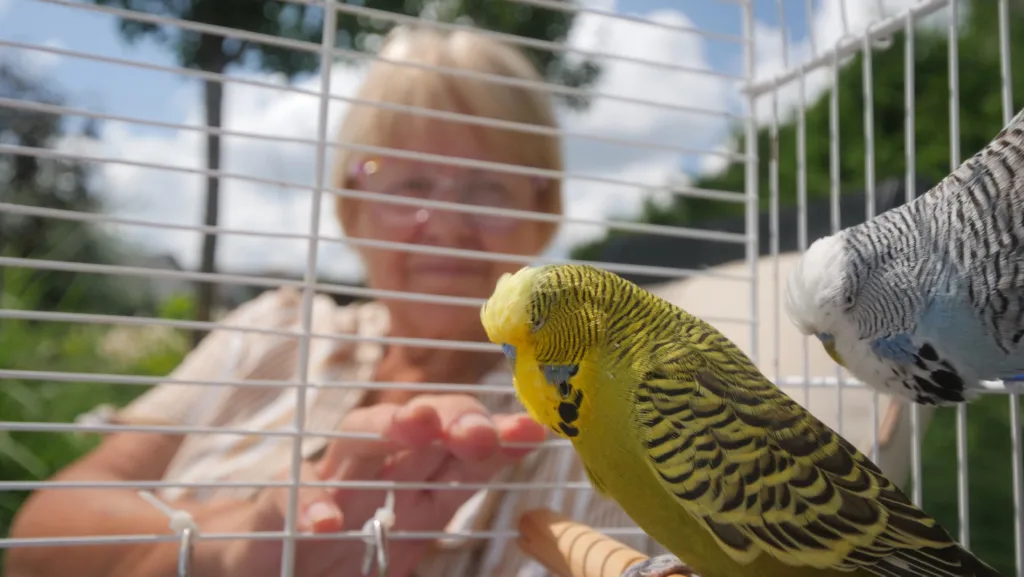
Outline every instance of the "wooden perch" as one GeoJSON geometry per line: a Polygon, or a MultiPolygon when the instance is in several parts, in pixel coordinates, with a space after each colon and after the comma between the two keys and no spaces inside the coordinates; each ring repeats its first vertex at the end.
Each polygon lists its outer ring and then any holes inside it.
{"type": "MultiPolygon", "coordinates": [[[[521,549],[559,577],[620,577],[631,565],[649,558],[645,555],[610,537],[600,534],[584,524],[578,523],[548,509],[536,509],[525,512],[520,519],[518,544],[521,549]]],[[[684,577],[677,574],[670,577],[684,577]]]]}

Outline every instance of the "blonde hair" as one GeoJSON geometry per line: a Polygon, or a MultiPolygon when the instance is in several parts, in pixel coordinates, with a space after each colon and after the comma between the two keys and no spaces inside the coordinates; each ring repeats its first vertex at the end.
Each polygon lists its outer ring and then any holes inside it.
{"type": "MultiPolygon", "coordinates": [[[[423,108],[553,128],[558,128],[550,97],[545,91],[452,74],[428,68],[438,67],[503,76],[518,80],[541,81],[540,73],[520,51],[484,35],[466,31],[456,31],[448,34],[429,28],[397,26],[390,32],[381,45],[378,55],[393,62],[374,61],[355,97],[370,104],[351,104],[339,130],[338,143],[397,148],[401,137],[396,128],[423,130],[428,123],[461,121],[436,118],[374,106],[375,102],[423,108]]],[[[466,128],[478,131],[503,162],[529,167],[561,171],[563,167],[561,140],[556,136],[465,123],[466,128]]],[[[352,189],[349,167],[361,160],[363,153],[341,146],[336,154],[332,182],[335,188],[352,189]]],[[[539,198],[542,212],[562,214],[561,179],[551,179],[539,198]]],[[[343,230],[350,230],[357,217],[356,211],[344,209],[347,198],[336,196],[336,215],[343,230]]],[[[540,246],[546,245],[558,230],[555,223],[542,222],[545,237],[540,246]]]]}

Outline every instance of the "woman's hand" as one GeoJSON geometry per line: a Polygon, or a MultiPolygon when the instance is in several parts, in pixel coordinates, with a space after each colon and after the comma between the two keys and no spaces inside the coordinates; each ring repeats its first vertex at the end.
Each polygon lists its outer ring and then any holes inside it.
{"type": "MultiPolygon", "coordinates": [[[[379,434],[387,440],[338,439],[331,442],[319,463],[303,463],[303,481],[327,479],[359,481],[374,480],[403,482],[474,483],[485,482],[501,469],[523,457],[530,449],[504,449],[500,443],[539,442],[545,438],[545,430],[526,415],[489,415],[479,401],[467,395],[419,395],[405,405],[379,404],[351,411],[342,424],[340,431],[379,434]]],[[[384,502],[385,491],[304,487],[299,492],[298,531],[325,535],[342,530],[358,531],[384,502]]],[[[208,542],[205,554],[197,545],[197,568],[212,566],[219,576],[276,577],[280,572],[281,541],[269,540],[208,542]]],[[[395,491],[395,531],[442,531],[457,509],[476,491],[444,489],[400,489],[395,491]]],[[[298,540],[295,577],[359,577],[366,545],[360,540],[326,538],[322,540],[298,540]]],[[[207,532],[276,531],[282,530],[289,489],[276,487],[263,492],[252,508],[243,515],[226,515],[202,525],[207,532]]],[[[430,541],[397,540],[389,543],[389,577],[405,577],[410,575],[429,548],[430,541]]]]}
{"type": "MultiPolygon", "coordinates": [[[[346,480],[383,480],[400,482],[481,483],[490,480],[497,472],[526,455],[530,449],[504,449],[500,443],[532,443],[544,440],[545,430],[526,415],[490,415],[479,401],[469,395],[419,395],[403,406],[383,404],[368,408],[357,417],[359,430],[378,430],[403,448],[388,454],[366,443],[342,440],[333,444],[320,464],[325,476],[346,480]]],[[[476,490],[434,489],[403,489],[395,491],[395,531],[442,531],[455,512],[476,490]]],[[[344,516],[344,528],[358,531],[384,502],[385,492],[354,489],[338,490],[337,499],[344,516]]],[[[431,544],[427,540],[397,540],[389,543],[389,576],[404,577],[411,574],[431,544]]],[[[359,568],[354,565],[349,575],[358,575],[359,568]]],[[[356,561],[362,562],[362,548],[356,561]]]]}

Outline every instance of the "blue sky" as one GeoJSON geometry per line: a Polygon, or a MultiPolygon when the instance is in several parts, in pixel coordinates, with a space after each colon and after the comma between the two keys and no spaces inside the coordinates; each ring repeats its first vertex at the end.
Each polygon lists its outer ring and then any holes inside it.
{"type": "MultiPolygon", "coordinates": [[[[132,59],[170,66],[176,65],[172,53],[147,39],[129,47],[119,36],[114,17],[70,6],[35,0],[0,0],[4,8],[0,15],[0,39],[35,44],[56,43],[60,48],[108,56],[132,59]]],[[[192,80],[160,72],[130,68],[79,58],[60,56],[46,74],[67,92],[73,103],[91,108],[97,108],[135,117],[180,121],[184,119],[184,104],[171,98],[184,85],[196,83],[192,80]]],[[[739,6],[726,1],[712,0],[620,0],[617,11],[643,15],[656,10],[671,8],[683,11],[700,29],[738,35],[742,33],[739,6]]],[[[785,0],[785,15],[791,41],[799,41],[805,37],[806,23],[805,0],[785,0]]],[[[738,47],[724,42],[708,42],[708,61],[716,69],[735,69],[739,59],[738,47]]],[[[777,27],[779,19],[776,0],[755,1],[755,17],[766,24],[777,27]]],[[[0,47],[3,52],[25,54],[25,50],[0,47]]],[[[136,126],[132,130],[147,130],[136,126]]],[[[816,6],[822,0],[813,0],[816,6]]]]}
{"type": "MultiPolygon", "coordinates": [[[[599,98],[582,116],[563,115],[561,124],[574,133],[596,135],[598,139],[566,139],[566,170],[578,177],[565,179],[568,218],[595,222],[631,218],[640,208],[642,200],[683,174],[712,169],[714,157],[608,144],[600,139],[620,139],[712,151],[727,147],[728,123],[721,117],[688,115],[665,107],[683,105],[742,112],[736,82],[610,60],[597,91],[630,99],[664,103],[661,108],[599,98]],[[589,180],[590,176],[618,181],[618,185],[589,180]]],[[[200,123],[199,82],[173,74],[67,56],[41,56],[40,52],[0,47],[1,55],[24,59],[40,76],[57,85],[72,106],[146,120],[200,123]]],[[[130,47],[119,36],[115,17],[71,5],[75,0],[0,0],[0,41],[25,43],[174,67],[174,54],[146,39],[130,47]]],[[[740,44],[709,40],[663,28],[581,13],[575,21],[576,43],[583,49],[742,73],[740,44]]],[[[99,176],[109,211],[132,217],[194,225],[201,220],[202,178],[192,175],[103,163],[99,176]]],[[[307,97],[228,84],[224,125],[227,129],[315,138],[316,106],[307,97]]],[[[224,186],[223,226],[250,230],[301,231],[308,221],[308,194],[278,186],[259,185],[228,179],[224,186]]],[[[201,168],[203,146],[196,134],[107,121],[101,125],[101,141],[91,155],[201,168]]],[[[224,171],[280,181],[310,183],[314,169],[310,150],[230,137],[224,141],[224,171]]],[[[615,10],[677,26],[688,22],[698,29],[740,36],[742,22],[740,5],[726,0],[618,0],[615,10]]],[[[264,243],[228,236],[220,246],[219,261],[228,268],[285,267],[302,262],[303,243],[290,248],[280,241],[264,243]]],[[[778,0],[756,0],[759,41],[758,56],[769,70],[781,71],[778,0]]],[[[604,226],[583,223],[567,225],[550,252],[564,256],[571,246],[604,233],[604,226]]],[[[806,0],[783,0],[790,44],[797,45],[807,37],[806,0]]],[[[198,235],[167,234],[161,237],[157,250],[172,252],[188,267],[197,255],[198,235]]],[[[323,250],[323,260],[343,277],[359,274],[355,260],[345,247],[323,250]]],[[[816,30],[835,31],[837,18],[834,5],[814,0],[816,30]]],[[[334,77],[332,94],[351,92],[357,83],[355,71],[343,78],[334,77]]],[[[861,12],[866,11],[866,0],[847,2],[861,12]]],[[[612,0],[584,0],[587,5],[612,5],[612,0]]],[[[343,104],[332,110],[332,124],[343,111],[343,104]]],[[[315,90],[315,78],[297,79],[315,90]]],[[[326,235],[334,234],[334,222],[325,222],[326,235]]]]}

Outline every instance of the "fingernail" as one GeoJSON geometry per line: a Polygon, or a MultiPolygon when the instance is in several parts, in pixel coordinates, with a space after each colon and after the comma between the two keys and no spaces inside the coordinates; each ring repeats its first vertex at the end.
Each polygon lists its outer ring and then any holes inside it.
{"type": "Polygon", "coordinates": [[[306,511],[306,515],[309,520],[311,525],[319,523],[327,520],[340,519],[339,511],[334,507],[323,502],[315,502],[308,507],[306,511]]]}
{"type": "Polygon", "coordinates": [[[400,407],[394,414],[395,420],[406,420],[411,419],[419,408],[417,405],[411,405],[407,404],[400,407]]]}
{"type": "Polygon", "coordinates": [[[473,428],[485,428],[493,430],[496,430],[495,426],[491,419],[484,415],[479,413],[467,413],[460,417],[453,425],[453,429],[461,429],[465,430],[473,428]]]}

